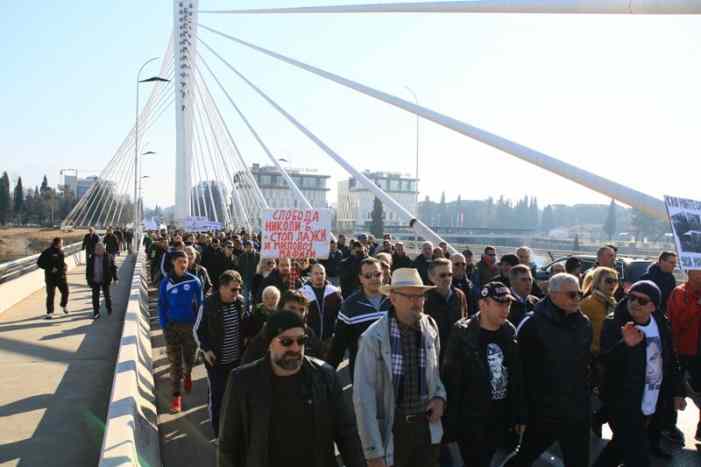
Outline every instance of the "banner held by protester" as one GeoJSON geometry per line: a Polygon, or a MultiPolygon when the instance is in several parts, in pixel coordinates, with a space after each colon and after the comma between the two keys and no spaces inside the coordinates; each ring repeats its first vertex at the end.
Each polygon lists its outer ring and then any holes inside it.
{"type": "Polygon", "coordinates": [[[264,209],[263,214],[263,229],[262,236],[261,257],[270,258],[284,257],[297,258],[315,258],[324,259],[328,258],[330,233],[331,213],[330,209],[305,209],[284,208],[280,209],[264,209]]]}

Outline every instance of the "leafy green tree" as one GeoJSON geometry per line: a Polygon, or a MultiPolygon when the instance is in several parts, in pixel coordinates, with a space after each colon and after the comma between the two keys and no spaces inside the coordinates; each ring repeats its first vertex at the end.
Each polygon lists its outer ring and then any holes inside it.
{"type": "Polygon", "coordinates": [[[0,224],[5,225],[10,218],[11,210],[10,185],[10,181],[7,172],[3,172],[3,174],[0,180],[0,224]]]}
{"type": "Polygon", "coordinates": [[[607,235],[609,240],[612,240],[616,233],[616,204],[612,198],[609,208],[605,223],[604,224],[604,231],[607,235]]]}
{"type": "Polygon", "coordinates": [[[376,238],[381,239],[384,234],[384,211],[382,202],[376,197],[374,199],[373,208],[371,212],[370,233],[374,235],[376,238]]]}
{"type": "Polygon", "coordinates": [[[15,218],[18,223],[22,223],[24,211],[24,204],[25,196],[21,177],[19,177],[17,181],[14,189],[13,198],[13,213],[15,218]]]}

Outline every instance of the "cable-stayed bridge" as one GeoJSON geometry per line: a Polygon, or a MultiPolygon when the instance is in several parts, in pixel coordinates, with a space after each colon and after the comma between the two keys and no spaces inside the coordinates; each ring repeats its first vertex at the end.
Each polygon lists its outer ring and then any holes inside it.
{"type": "MultiPolygon", "coordinates": [[[[368,83],[360,83],[325,69],[323,64],[311,64],[253,43],[227,29],[212,28],[207,21],[214,15],[255,15],[264,26],[266,15],[286,15],[293,22],[296,15],[351,14],[479,14],[502,13],[545,14],[701,14],[701,0],[558,0],[548,1],[526,0],[450,1],[298,7],[292,8],[207,10],[206,0],[173,0],[173,32],[167,40],[157,77],[143,79],[140,72],[135,79],[154,83],[142,107],[137,94],[137,119],[96,181],[63,222],[66,227],[140,224],[143,216],[140,161],[146,136],[159,119],[175,117],[176,167],[172,180],[176,203],[176,221],[182,222],[190,216],[207,217],[228,227],[260,228],[262,210],[269,205],[250,170],[249,157],[241,151],[232,121],[224,117],[232,111],[280,173],[295,197],[296,207],[310,207],[310,203],[266,143],[275,135],[263,134],[253,124],[226,83],[235,77],[258,95],[261,103],[284,119],[363,186],[424,239],[441,240],[435,232],[355,167],[353,154],[341,154],[333,148],[333,143],[295,116],[299,110],[281,106],[276,89],[262,89],[245,70],[237,69],[232,58],[212,45],[215,37],[270,59],[403,110],[433,124],[478,141],[663,220],[667,217],[662,201],[499,135],[461,120],[382,91],[368,83]],[[227,71],[226,75],[215,71],[215,63],[227,71]]],[[[3,385],[7,403],[0,404],[0,414],[9,417],[43,408],[48,399],[61,399],[35,426],[29,416],[22,418],[32,442],[0,442],[0,461],[19,459],[21,465],[81,465],[123,465],[204,465],[212,461],[213,448],[202,432],[202,424],[161,418],[164,413],[156,398],[154,382],[162,371],[162,353],[157,355],[160,332],[152,328],[148,294],[144,291],[145,274],[143,253],[122,263],[120,290],[115,292],[115,314],[125,318],[121,336],[105,327],[81,327],[79,314],[49,327],[33,322],[33,313],[43,300],[35,285],[42,278],[26,275],[2,285],[26,292],[26,298],[7,310],[0,322],[0,352],[27,357],[18,364],[18,374],[30,367],[49,387],[14,378],[3,385]],[[102,435],[100,446],[83,446],[77,438],[49,440],[58,429],[82,434],[83,423],[102,435]],[[93,403],[78,414],[63,410],[76,402],[76,381],[91,381],[93,393],[80,395],[93,403]],[[180,430],[179,440],[165,440],[180,447],[169,453],[160,450],[159,427],[164,431],[175,426],[180,430]],[[109,404],[106,416],[95,407],[95,391],[109,404]],[[62,338],[85,336],[78,344],[62,349],[62,338]],[[56,377],[55,365],[66,364],[68,371],[56,377]],[[83,361],[102,363],[85,367],[83,361]],[[41,367],[35,361],[51,363],[41,367]]],[[[82,283],[84,270],[76,262],[70,277],[76,303],[90,306],[82,283]]],[[[683,459],[667,465],[699,465],[686,451],[683,459]]],[[[679,419],[685,430],[696,422],[688,413],[679,419]]],[[[206,387],[196,386],[196,396],[206,400],[206,387]]]]}

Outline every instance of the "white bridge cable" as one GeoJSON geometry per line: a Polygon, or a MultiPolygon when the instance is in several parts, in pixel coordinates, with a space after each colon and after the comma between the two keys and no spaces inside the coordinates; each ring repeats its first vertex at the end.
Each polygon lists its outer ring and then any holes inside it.
{"type": "MultiPolygon", "coordinates": [[[[213,179],[207,166],[207,160],[212,161],[212,150],[205,126],[203,124],[201,114],[197,111],[198,107],[197,103],[198,101],[196,79],[192,79],[195,84],[195,96],[193,96],[193,102],[195,122],[193,122],[195,125],[199,125],[201,133],[201,139],[204,139],[204,146],[207,150],[207,159],[203,158],[201,162],[204,170],[204,174],[207,179],[209,196],[214,216],[214,222],[219,222],[219,218],[216,202],[215,204],[212,188],[212,184],[218,187],[220,182],[217,173],[216,166],[212,166],[214,175],[214,179],[213,179]]],[[[221,203],[225,203],[225,200],[221,199],[221,203]]],[[[199,111],[203,111],[201,107],[199,111]]]]}
{"type": "MultiPolygon", "coordinates": [[[[396,212],[399,216],[408,219],[410,227],[420,235],[437,243],[446,241],[416,217],[393,198],[363,174],[355,169],[339,155],[279,105],[209,46],[205,41],[198,37],[199,41],[212,53],[259,95],[272,106],[306,136],[310,139],[363,185],[396,212]]],[[[458,252],[447,241],[451,253],[458,252]]]]}
{"type": "MultiPolygon", "coordinates": [[[[117,190],[113,195],[115,202],[115,209],[109,225],[113,225],[115,221],[119,222],[122,218],[122,214],[124,207],[128,204],[130,199],[129,193],[130,189],[133,185],[133,173],[135,161],[131,157],[126,172],[117,186],[117,190]]],[[[135,209],[136,205],[134,201],[133,205],[135,209]]]]}
{"type": "MultiPolygon", "coordinates": [[[[249,188],[241,192],[249,198],[249,206],[255,206],[258,211],[258,219],[264,208],[268,208],[268,204],[249,167],[243,157],[225,121],[217,104],[212,95],[198,65],[195,69],[203,88],[206,92],[206,97],[208,104],[207,112],[209,117],[209,108],[213,108],[216,112],[216,116],[211,117],[211,120],[216,122],[220,132],[226,132],[226,138],[222,138],[224,142],[229,143],[235,157],[231,160],[233,164],[240,163],[240,168],[235,178],[228,174],[232,180],[238,179],[238,183],[240,187],[249,188]]],[[[198,53],[198,58],[202,60],[201,54],[198,53]]]]}
{"type": "MultiPolygon", "coordinates": [[[[268,207],[267,201],[263,195],[241,153],[222,115],[218,106],[212,96],[208,86],[201,73],[200,67],[196,67],[196,72],[206,92],[206,97],[209,104],[206,109],[208,119],[215,122],[220,133],[226,133],[222,137],[222,141],[228,143],[232,152],[233,157],[230,158],[234,166],[234,176],[231,172],[227,173],[232,184],[234,194],[240,200],[239,192],[245,199],[241,202],[249,208],[242,208],[253,214],[250,217],[254,220],[255,226],[260,227],[262,216],[262,210],[268,207]],[[216,115],[210,116],[210,108],[215,109],[216,115]],[[237,161],[241,165],[237,168],[237,161]]],[[[221,156],[224,164],[228,169],[223,150],[221,156]]],[[[197,56],[201,59],[201,54],[197,56]]]]}
{"type": "MultiPolygon", "coordinates": [[[[211,220],[210,210],[212,210],[214,205],[214,201],[211,195],[210,183],[211,181],[204,167],[205,147],[203,139],[202,129],[198,128],[196,121],[196,117],[193,114],[193,128],[195,136],[194,141],[197,145],[198,151],[197,155],[192,159],[197,167],[197,172],[199,175],[200,181],[197,187],[204,209],[204,215],[208,221],[211,220]],[[207,192],[210,196],[210,202],[207,201],[207,192]]],[[[194,99],[193,97],[193,113],[195,112],[194,99]]]]}
{"type": "Polygon", "coordinates": [[[198,180],[198,183],[193,183],[193,187],[191,190],[192,194],[195,198],[195,203],[198,208],[196,212],[198,217],[204,217],[206,214],[205,204],[202,199],[200,187],[201,175],[199,172],[199,165],[197,162],[200,150],[198,138],[199,134],[196,127],[193,125],[192,137],[193,155],[191,162],[191,172],[194,177],[194,180],[198,180]]]}
{"type": "MultiPolygon", "coordinates": [[[[212,133],[212,137],[218,158],[221,162],[227,173],[228,179],[231,185],[232,199],[230,204],[224,196],[221,189],[222,186],[227,186],[228,184],[218,180],[218,185],[221,197],[226,205],[225,213],[230,212],[228,222],[233,228],[233,218],[235,218],[233,211],[235,201],[242,219],[246,226],[250,232],[251,226],[248,216],[241,202],[239,193],[234,184],[233,177],[223,155],[220,142],[209,114],[202,91],[200,83],[201,75],[197,72],[194,79],[195,87],[196,102],[199,102],[199,106],[208,123],[208,127],[212,133]]],[[[222,175],[216,170],[216,166],[212,152],[210,152],[210,162],[213,168],[215,174],[222,175]]],[[[197,113],[200,120],[200,125],[204,127],[204,122],[201,113],[197,113]]]]}
{"type": "Polygon", "coordinates": [[[558,14],[701,14],[701,2],[694,0],[531,0],[474,0],[472,1],[449,1],[358,4],[277,8],[217,10],[198,10],[198,14],[311,14],[372,13],[513,13],[558,14]]]}
{"type": "MultiPolygon", "coordinates": [[[[251,218],[256,219],[260,217],[261,211],[261,207],[254,193],[249,189],[241,189],[242,183],[237,187],[236,178],[230,170],[226,160],[218,134],[222,134],[222,126],[225,126],[225,122],[219,120],[215,117],[211,116],[209,107],[215,107],[218,116],[219,110],[214,102],[198,67],[196,67],[196,75],[195,84],[198,96],[204,110],[205,116],[212,131],[213,138],[217,149],[217,154],[222,164],[226,169],[229,182],[231,186],[232,194],[231,208],[233,210],[235,202],[241,219],[250,232],[252,228],[251,218]],[[241,199],[241,195],[247,198],[245,204],[241,199]],[[207,95],[203,95],[202,88],[205,88],[207,95]],[[211,102],[204,102],[208,96],[211,102]],[[218,131],[215,131],[215,126],[217,126],[218,131]],[[247,210],[245,206],[249,206],[247,210]]],[[[244,161],[241,167],[236,167],[237,158],[235,156],[232,160],[235,171],[239,176],[244,175],[247,167],[244,161]]]]}
{"type": "MultiPolygon", "coordinates": [[[[212,148],[205,128],[209,128],[217,150],[221,155],[221,151],[215,131],[209,118],[198,81],[197,76],[193,75],[193,81],[195,90],[194,99],[195,115],[205,137],[206,145],[208,148],[208,158],[212,168],[212,172],[215,176],[218,195],[221,202],[224,216],[225,216],[224,222],[230,229],[232,226],[233,212],[230,211],[230,205],[223,191],[222,187],[228,186],[224,181],[226,179],[215,163],[212,148]],[[209,126],[205,125],[202,113],[205,113],[209,126]],[[196,111],[199,107],[200,111],[196,111]]],[[[228,173],[229,169],[224,162],[223,167],[228,173]]],[[[209,170],[204,163],[207,175],[209,178],[209,170]]]]}
{"type": "MultiPolygon", "coordinates": [[[[63,221],[61,225],[82,225],[79,221],[85,222],[92,205],[99,197],[103,188],[105,188],[103,181],[111,179],[111,176],[122,163],[122,159],[130,148],[133,148],[134,140],[135,128],[132,127],[108,163],[100,173],[95,182],[76,204],[63,221]]],[[[165,75],[165,70],[173,70],[173,33],[171,35],[163,57],[161,69],[161,76],[165,75]]],[[[141,113],[144,123],[148,120],[148,114],[151,110],[155,100],[160,91],[160,82],[152,90],[146,105],[141,113]]]]}
{"type": "Polygon", "coordinates": [[[224,93],[242,120],[263,150],[268,157],[273,163],[283,176],[291,190],[302,206],[312,210],[312,206],[294,182],[287,172],[281,165],[275,156],[274,156],[245,116],[209,66],[203,56],[198,56],[224,93]]]}
{"type": "MultiPolygon", "coordinates": [[[[200,24],[199,27],[244,46],[352,89],[366,95],[419,116],[451,130],[464,135],[570,180],[631,206],[638,208],[647,214],[659,219],[667,219],[667,213],[663,202],[656,198],[594,174],[530,148],[446,115],[356,82],[234,37],[200,24]]],[[[212,53],[216,54],[211,47],[204,44],[212,53]]]]}

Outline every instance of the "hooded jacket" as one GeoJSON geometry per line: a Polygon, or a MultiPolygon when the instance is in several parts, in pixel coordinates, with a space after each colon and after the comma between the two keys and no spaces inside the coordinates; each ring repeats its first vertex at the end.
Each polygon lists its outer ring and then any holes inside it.
{"type": "Polygon", "coordinates": [[[56,280],[65,280],[67,267],[65,261],[65,256],[63,250],[51,246],[43,251],[37,260],[37,266],[45,271],[45,278],[47,281],[56,280]]]}
{"type": "Polygon", "coordinates": [[[194,324],[199,310],[203,303],[203,295],[201,285],[199,279],[187,271],[182,278],[177,278],[172,274],[162,280],[159,290],[159,299],[158,304],[159,318],[162,329],[165,329],[169,323],[173,322],[185,324],[194,324]]]}
{"type": "Polygon", "coordinates": [[[305,321],[314,331],[323,342],[332,337],[335,327],[335,323],[343,301],[340,290],[326,281],[323,291],[323,302],[319,303],[317,296],[312,285],[309,283],[302,287],[301,292],[309,302],[309,309],[305,317],[305,321]]]}

